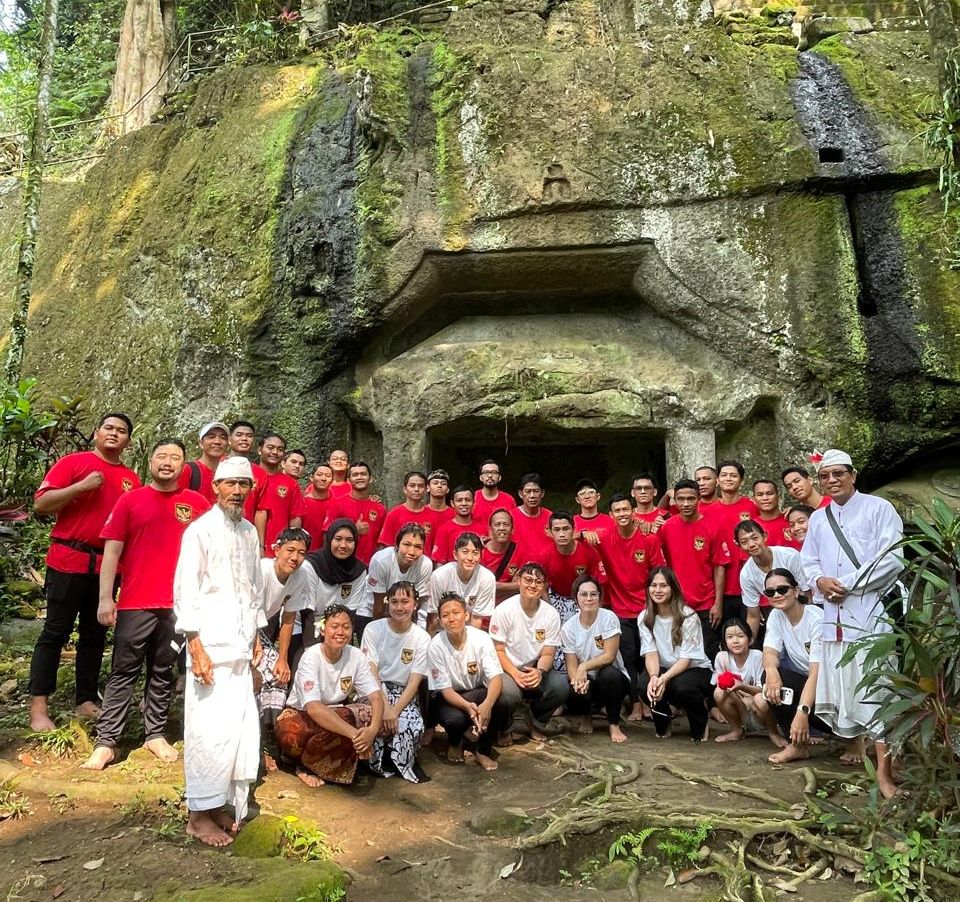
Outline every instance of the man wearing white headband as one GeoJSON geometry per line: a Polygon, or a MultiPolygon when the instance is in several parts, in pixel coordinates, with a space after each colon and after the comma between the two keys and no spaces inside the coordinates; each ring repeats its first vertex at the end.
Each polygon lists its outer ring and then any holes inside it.
{"type": "Polygon", "coordinates": [[[877,693],[859,687],[865,670],[866,653],[860,649],[848,663],[840,664],[851,645],[864,637],[889,631],[882,598],[895,583],[904,563],[890,549],[903,538],[903,522],[889,501],[856,491],[857,474],[849,454],[836,449],[825,452],[818,468],[819,483],[830,504],[812,513],[801,553],[804,570],[824,600],[821,665],[816,694],[815,714],[832,727],[834,734],[850,742],[841,762],[852,764],[862,764],[865,735],[875,740],[877,752],[877,777],[879,789],[887,799],[897,793],[882,725],[877,719],[877,693]]]}
{"type": "Polygon", "coordinates": [[[187,832],[209,846],[229,845],[247,811],[249,789],[258,774],[260,741],[258,712],[253,690],[251,666],[260,655],[256,641],[257,627],[266,623],[262,613],[264,590],[259,559],[259,540],[255,527],[243,518],[244,502],[254,483],[251,462],[240,456],[220,460],[212,482],[218,503],[185,531],[175,576],[174,603],[178,632],[185,634],[192,678],[186,682],[184,718],[184,765],[189,816],[187,832]],[[232,815],[224,809],[230,803],[232,815]]]}

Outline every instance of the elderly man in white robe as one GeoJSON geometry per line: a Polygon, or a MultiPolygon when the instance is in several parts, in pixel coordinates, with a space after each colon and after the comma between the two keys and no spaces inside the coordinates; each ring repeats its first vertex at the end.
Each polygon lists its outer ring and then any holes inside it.
{"type": "Polygon", "coordinates": [[[863,638],[891,630],[883,605],[883,595],[894,586],[903,567],[902,559],[890,550],[903,538],[903,521],[887,500],[856,491],[857,473],[848,454],[836,449],[825,452],[817,470],[822,492],[832,500],[829,505],[812,513],[801,554],[804,570],[824,603],[821,665],[816,695],[815,714],[829,725],[836,735],[850,742],[840,761],[850,764],[862,763],[865,735],[876,742],[878,788],[887,799],[896,794],[891,762],[878,712],[882,691],[859,688],[865,669],[865,651],[859,650],[845,665],[840,663],[852,644],[863,638]]]}
{"type": "Polygon", "coordinates": [[[220,461],[212,483],[218,504],[188,527],[184,534],[175,576],[174,599],[177,630],[187,637],[188,662],[193,675],[186,685],[184,720],[184,765],[189,818],[186,833],[211,846],[228,846],[247,812],[250,784],[257,779],[260,756],[260,727],[251,669],[258,656],[257,627],[262,615],[264,589],[259,560],[259,541],[255,528],[243,518],[244,501],[254,485],[251,464],[243,457],[232,457],[220,461]]]}

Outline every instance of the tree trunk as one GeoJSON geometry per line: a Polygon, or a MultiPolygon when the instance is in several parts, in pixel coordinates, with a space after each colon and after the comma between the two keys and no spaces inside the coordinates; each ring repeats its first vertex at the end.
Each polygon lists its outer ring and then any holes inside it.
{"type": "Polygon", "coordinates": [[[59,0],[46,0],[43,13],[37,91],[26,161],[18,260],[14,284],[14,304],[5,373],[8,383],[16,383],[21,376],[33,275],[37,233],[48,130],[52,74],[57,36],[57,21],[59,0]]]}
{"type": "Polygon", "coordinates": [[[161,105],[169,83],[169,66],[176,36],[176,0],[127,0],[120,37],[116,68],[109,106],[109,113],[122,117],[108,122],[106,130],[109,135],[125,134],[146,125],[161,105]]]}

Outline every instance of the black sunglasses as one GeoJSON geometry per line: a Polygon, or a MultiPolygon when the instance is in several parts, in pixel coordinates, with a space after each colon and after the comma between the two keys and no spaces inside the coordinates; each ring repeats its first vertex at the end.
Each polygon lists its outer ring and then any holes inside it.
{"type": "Polygon", "coordinates": [[[768,587],[763,589],[763,595],[768,598],[772,598],[776,596],[785,596],[794,588],[788,584],[775,587],[768,587]]]}

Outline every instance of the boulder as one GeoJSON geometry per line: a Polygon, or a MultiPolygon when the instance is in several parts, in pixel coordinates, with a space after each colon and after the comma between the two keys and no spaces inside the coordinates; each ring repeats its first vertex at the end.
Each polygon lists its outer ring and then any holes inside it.
{"type": "Polygon", "coordinates": [[[804,32],[808,47],[812,47],[821,41],[834,35],[846,33],[865,34],[874,31],[874,25],[869,19],[851,16],[829,17],[824,16],[808,20],[805,27],[804,32]]]}

